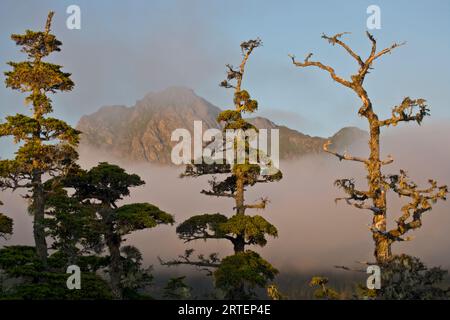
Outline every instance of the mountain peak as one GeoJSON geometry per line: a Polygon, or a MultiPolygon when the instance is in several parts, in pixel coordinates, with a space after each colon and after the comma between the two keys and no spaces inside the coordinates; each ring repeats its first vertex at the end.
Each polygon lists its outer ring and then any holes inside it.
{"type": "MultiPolygon", "coordinates": [[[[81,118],[76,128],[83,132],[81,142],[82,147],[89,147],[104,151],[120,159],[126,160],[152,162],[162,164],[171,164],[171,150],[175,143],[171,139],[171,134],[175,129],[184,128],[193,133],[193,125],[196,120],[202,121],[203,130],[221,127],[216,119],[221,110],[198,95],[190,88],[176,86],[157,92],[149,93],[134,105],[128,108],[121,106],[104,107],[95,113],[81,118]]],[[[311,137],[302,133],[284,126],[280,126],[263,117],[256,117],[245,119],[260,129],[279,129],[280,137],[280,159],[295,159],[305,155],[322,153],[322,146],[328,140],[320,137],[311,137]]],[[[336,146],[345,147],[367,134],[362,130],[355,128],[344,128],[330,138],[336,146]]]]}
{"type": "Polygon", "coordinates": [[[341,129],[331,137],[328,139],[332,141],[333,147],[336,150],[340,150],[344,149],[348,146],[355,142],[367,140],[368,138],[368,133],[360,128],[354,127],[345,127],[341,129]]]}
{"type": "Polygon", "coordinates": [[[246,118],[245,120],[259,129],[272,129],[277,128],[277,125],[276,125],[271,121],[269,119],[258,116],[251,118],[246,118]]]}
{"type": "Polygon", "coordinates": [[[157,104],[163,103],[166,104],[186,104],[186,103],[190,104],[202,98],[198,97],[193,90],[187,87],[179,86],[172,86],[160,91],[147,93],[142,100],[138,101],[143,103],[148,102],[153,102],[157,104]]]}

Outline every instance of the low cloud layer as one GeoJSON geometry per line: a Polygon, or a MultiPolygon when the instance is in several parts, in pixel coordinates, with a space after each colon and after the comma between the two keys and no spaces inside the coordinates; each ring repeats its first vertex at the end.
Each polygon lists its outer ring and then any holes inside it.
{"type": "MultiPolygon", "coordinates": [[[[279,229],[279,238],[269,240],[265,248],[254,248],[281,270],[307,271],[330,268],[334,265],[352,265],[355,261],[372,260],[373,244],[368,226],[372,220],[370,212],[350,207],[343,203],[334,204],[334,198],[343,194],[332,185],[336,178],[355,177],[362,189],[365,185],[364,174],[362,164],[351,162],[339,162],[337,158],[327,155],[319,157],[307,157],[297,161],[280,163],[284,176],[281,182],[261,185],[250,189],[246,196],[248,202],[256,201],[262,196],[268,196],[271,202],[265,211],[253,212],[263,216],[279,229]]],[[[207,177],[188,179],[177,178],[182,168],[161,167],[145,164],[131,165],[112,160],[108,155],[98,154],[93,150],[81,150],[81,162],[84,167],[90,167],[101,161],[107,161],[124,166],[127,170],[138,174],[146,181],[146,185],[135,189],[124,202],[150,202],[175,215],[178,224],[194,214],[221,212],[228,215],[232,214],[233,202],[229,199],[209,197],[199,193],[207,184],[207,177]]],[[[382,150],[384,155],[391,154],[396,158],[394,164],[385,167],[385,173],[397,173],[399,168],[404,168],[417,183],[425,185],[428,178],[436,178],[440,184],[450,184],[450,153],[447,147],[450,134],[450,124],[436,122],[420,127],[409,125],[403,128],[386,130],[383,136],[382,150]]],[[[404,252],[418,256],[431,265],[450,266],[448,251],[450,244],[450,202],[435,204],[434,209],[423,217],[423,226],[420,230],[411,232],[414,241],[397,244],[393,248],[396,253],[404,252]]],[[[222,256],[231,253],[231,245],[225,240],[200,241],[186,245],[176,237],[175,226],[163,226],[150,230],[137,232],[127,238],[127,244],[137,245],[142,252],[146,263],[153,264],[159,270],[157,256],[167,259],[175,257],[187,248],[194,247],[199,253],[220,252],[222,256]]],[[[1,199],[5,204],[1,210],[15,219],[15,233],[9,241],[1,241],[0,245],[32,243],[31,219],[26,212],[26,203],[17,195],[12,196],[3,192],[1,199]]],[[[399,216],[401,199],[390,197],[389,220],[399,216]]],[[[353,146],[351,153],[363,156],[367,153],[367,146],[353,146]]]]}

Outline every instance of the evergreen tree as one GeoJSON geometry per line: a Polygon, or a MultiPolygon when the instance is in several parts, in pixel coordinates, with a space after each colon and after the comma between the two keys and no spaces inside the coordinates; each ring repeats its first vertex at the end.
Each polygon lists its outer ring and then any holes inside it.
{"type": "Polygon", "coordinates": [[[79,265],[89,257],[93,265],[97,265],[94,271],[104,265],[105,260],[94,255],[101,253],[103,247],[102,245],[100,229],[100,223],[97,218],[95,207],[80,201],[75,197],[69,195],[67,190],[63,186],[64,180],[58,177],[45,182],[45,190],[49,193],[46,199],[45,212],[45,217],[46,235],[52,239],[51,244],[51,249],[56,251],[59,256],[63,259],[65,267],[72,265],[79,265]],[[96,264],[93,260],[97,260],[96,264]]]}
{"type": "Polygon", "coordinates": [[[139,281],[149,282],[148,271],[140,269],[142,258],[138,249],[130,246],[122,247],[125,236],[135,231],[152,228],[162,224],[174,224],[174,219],[171,215],[148,203],[137,203],[118,206],[117,202],[130,195],[130,188],[143,185],[144,181],[136,174],[129,174],[123,169],[115,165],[102,163],[88,171],[82,170],[75,170],[64,179],[64,186],[75,190],[73,197],[82,203],[94,209],[97,221],[89,224],[94,234],[100,234],[109,252],[108,272],[114,297],[119,299],[130,296],[124,295],[128,289],[139,289],[139,281]]]}
{"type": "Polygon", "coordinates": [[[68,278],[66,271],[66,259],[57,252],[49,256],[45,267],[39,258],[34,247],[26,246],[6,246],[0,250],[0,268],[5,276],[0,277],[0,299],[53,300],[63,300],[112,299],[111,291],[106,281],[96,274],[96,267],[92,264],[92,260],[78,261],[81,272],[81,290],[72,290],[68,289],[66,282],[68,278]],[[5,278],[6,282],[1,278],[5,278]]]}
{"type": "MultiPolygon", "coordinates": [[[[5,238],[7,235],[11,235],[13,231],[13,220],[2,213],[0,213],[0,237],[1,237],[5,238]]],[[[0,200],[0,205],[4,205],[3,204],[0,200]]]]}
{"type": "Polygon", "coordinates": [[[170,300],[185,300],[191,298],[191,292],[192,288],[188,285],[185,282],[185,276],[181,276],[181,277],[170,278],[166,286],[164,287],[163,292],[163,297],[170,300]]]}
{"type": "Polygon", "coordinates": [[[6,117],[6,122],[0,124],[0,137],[11,136],[19,146],[14,159],[6,160],[0,160],[0,188],[15,190],[23,187],[29,193],[25,196],[29,201],[29,211],[33,217],[33,230],[37,256],[45,267],[48,253],[44,222],[46,194],[44,184],[46,178],[63,174],[67,169],[77,158],[77,154],[74,148],[79,140],[79,132],[61,120],[47,116],[52,112],[52,101],[48,95],[58,92],[71,91],[74,85],[68,73],[62,72],[62,66],[42,61],[53,52],[60,51],[61,43],[50,31],[53,12],[50,12],[47,19],[45,30],[36,32],[28,30],[23,34],[13,34],[11,38],[21,49],[27,55],[28,59],[22,62],[8,62],[13,70],[6,72],[6,86],[14,90],[28,94],[25,100],[26,104],[31,106],[31,116],[20,114],[6,117]]]}
{"type": "Polygon", "coordinates": [[[367,288],[366,284],[360,284],[356,287],[355,298],[360,299],[402,300],[445,300],[450,298],[450,289],[446,280],[448,271],[438,267],[428,267],[416,257],[402,254],[400,255],[393,255],[390,260],[380,264],[381,272],[381,288],[378,290],[372,290],[367,288]]]}
{"type": "Polygon", "coordinates": [[[318,299],[333,300],[339,299],[340,294],[335,290],[331,288],[327,285],[329,281],[328,278],[319,276],[314,276],[311,280],[309,284],[310,287],[316,288],[314,292],[314,297],[318,299]]]}
{"type": "MultiPolygon", "coordinates": [[[[180,238],[186,242],[190,242],[195,240],[222,239],[230,241],[233,247],[234,254],[221,260],[215,252],[209,256],[199,255],[195,261],[191,259],[194,250],[187,250],[183,256],[176,260],[162,263],[168,265],[186,264],[194,265],[207,270],[214,275],[216,287],[222,290],[228,299],[246,299],[254,296],[253,288],[258,287],[264,287],[278,272],[273,266],[254,251],[246,250],[246,246],[253,245],[263,246],[267,243],[266,235],[276,237],[278,233],[277,228],[259,215],[251,216],[246,213],[247,209],[265,209],[268,201],[265,197],[259,203],[249,204],[245,202],[245,190],[259,183],[264,183],[281,180],[282,176],[281,172],[273,167],[269,160],[266,164],[273,170],[263,172],[260,165],[251,163],[250,158],[251,152],[256,151],[260,161],[267,160],[267,156],[260,150],[252,148],[246,140],[244,144],[245,152],[243,164],[237,161],[237,154],[241,149],[238,140],[232,139],[231,144],[235,155],[233,164],[226,161],[211,163],[207,158],[200,161],[194,161],[186,167],[183,177],[194,177],[219,174],[227,176],[219,182],[215,177],[210,181],[211,189],[201,191],[204,195],[234,199],[234,213],[231,218],[219,213],[193,216],[179,225],[176,230],[180,238]]],[[[246,41],[241,44],[242,58],[239,69],[227,64],[227,78],[220,85],[225,88],[230,88],[234,90],[234,109],[224,111],[220,113],[217,120],[224,125],[223,129],[224,133],[229,129],[240,130],[244,131],[253,129],[257,133],[257,129],[243,118],[243,113],[252,113],[257,110],[258,104],[242,86],[246,64],[254,49],[260,47],[262,43],[260,39],[246,41]]],[[[228,144],[225,137],[224,145],[228,144]]]]}
{"type": "Polygon", "coordinates": [[[374,255],[378,263],[388,262],[392,255],[391,247],[393,243],[411,239],[403,236],[410,231],[421,227],[423,214],[432,209],[432,204],[440,200],[445,200],[448,192],[447,186],[438,186],[437,182],[431,179],[429,181],[430,187],[421,188],[409,179],[405,171],[401,170],[399,174],[384,174],[382,168],[395,160],[390,156],[383,160],[380,154],[380,137],[381,129],[390,126],[395,126],[403,122],[415,122],[420,125],[425,116],[429,115],[430,110],[424,99],[413,99],[406,97],[399,105],[392,107],[392,117],[382,120],[375,111],[368,94],[364,87],[364,80],[372,69],[375,61],[384,55],[389,54],[396,48],[403,44],[396,44],[377,52],[377,41],[368,31],[367,36],[372,45],[371,51],[368,57],[364,59],[353,51],[341,38],[346,33],[341,33],[331,37],[325,35],[321,36],[331,44],[341,46],[359,65],[358,71],[347,80],[337,75],[332,67],[317,61],[311,61],[312,53],[308,54],[303,62],[296,61],[294,56],[290,56],[294,65],[300,67],[316,67],[328,72],[333,80],[354,91],[363,104],[357,113],[368,121],[370,137],[369,142],[370,154],[368,158],[352,156],[346,153],[342,154],[329,150],[330,142],[324,144],[324,151],[334,155],[340,160],[355,161],[364,165],[367,172],[367,178],[368,190],[358,190],[353,179],[339,179],[334,184],[343,189],[347,196],[336,200],[345,200],[348,204],[357,208],[371,211],[372,215],[371,231],[375,247],[374,255]],[[387,218],[388,209],[387,202],[388,191],[392,191],[400,197],[409,199],[409,202],[402,207],[400,217],[395,220],[395,227],[389,230],[387,218]]]}

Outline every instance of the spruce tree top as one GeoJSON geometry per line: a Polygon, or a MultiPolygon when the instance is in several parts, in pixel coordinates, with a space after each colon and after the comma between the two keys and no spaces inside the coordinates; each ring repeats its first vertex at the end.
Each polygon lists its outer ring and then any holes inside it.
{"type": "Polygon", "coordinates": [[[0,160],[0,189],[33,188],[31,181],[38,174],[45,174],[56,175],[65,169],[76,160],[78,156],[74,147],[78,144],[80,132],[61,120],[44,116],[52,112],[52,101],[47,95],[72,90],[74,84],[70,78],[71,74],[62,71],[62,66],[42,61],[54,51],[60,51],[61,43],[50,31],[53,12],[49,12],[44,31],[34,31],[28,30],[23,34],[14,34],[10,37],[17,45],[21,47],[21,51],[27,54],[27,60],[19,62],[7,62],[13,69],[5,72],[6,78],[5,83],[7,87],[28,94],[25,99],[25,104],[31,107],[32,112],[31,116],[23,114],[10,115],[6,117],[6,122],[0,124],[0,137],[12,136],[15,143],[21,143],[14,160],[0,160]]]}

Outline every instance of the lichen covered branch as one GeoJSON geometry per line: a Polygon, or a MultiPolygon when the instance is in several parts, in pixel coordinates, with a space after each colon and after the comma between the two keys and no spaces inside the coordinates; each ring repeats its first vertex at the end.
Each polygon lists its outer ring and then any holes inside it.
{"type": "Polygon", "coordinates": [[[345,160],[360,162],[367,164],[368,163],[368,159],[366,159],[349,155],[346,151],[342,154],[329,150],[329,146],[332,144],[331,141],[327,141],[323,146],[323,150],[326,152],[336,156],[340,161],[345,160]]]}
{"type": "Polygon", "coordinates": [[[406,96],[400,105],[396,106],[392,109],[392,114],[391,118],[381,121],[380,122],[380,126],[389,126],[391,125],[396,126],[400,122],[404,122],[415,121],[420,125],[425,116],[430,116],[430,110],[426,104],[426,100],[422,99],[412,99],[406,96]],[[418,109],[416,112],[416,107],[418,109]]]}

